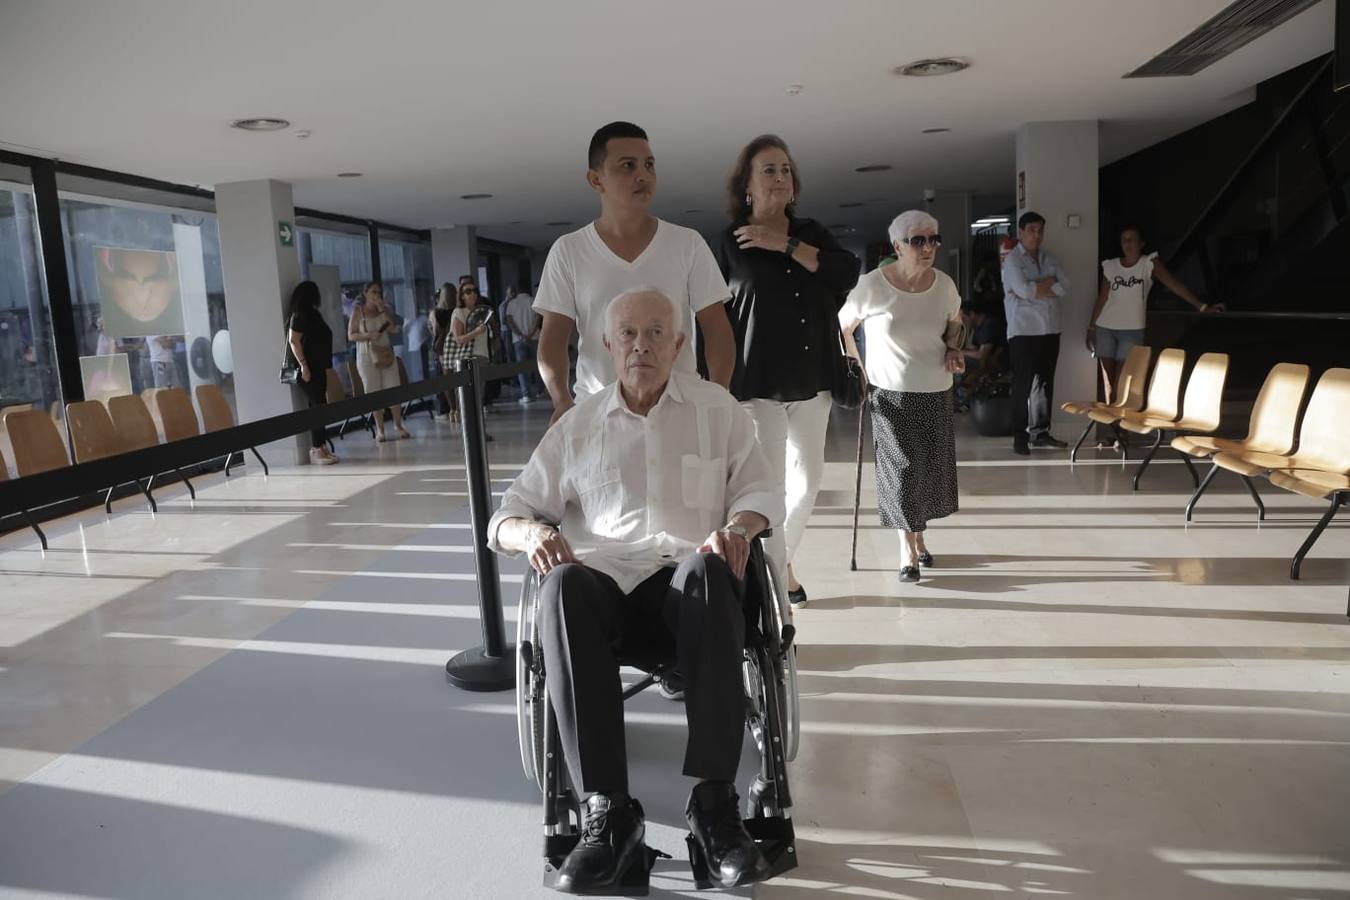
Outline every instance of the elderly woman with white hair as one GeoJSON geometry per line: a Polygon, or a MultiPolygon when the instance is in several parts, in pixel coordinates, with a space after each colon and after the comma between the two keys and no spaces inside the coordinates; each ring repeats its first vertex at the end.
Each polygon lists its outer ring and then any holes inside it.
{"type": "Polygon", "coordinates": [[[937,220],[926,212],[912,209],[894,218],[888,231],[898,259],[862,276],[839,313],[847,352],[860,359],[853,332],[863,325],[867,350],[865,369],[870,385],[879,515],[884,526],[896,528],[901,539],[901,581],[919,581],[921,568],[935,564],[923,537],[929,521],[947,516],[959,509],[952,412],[952,374],[964,370],[959,293],[951,278],[932,265],[941,242],[937,220]]]}

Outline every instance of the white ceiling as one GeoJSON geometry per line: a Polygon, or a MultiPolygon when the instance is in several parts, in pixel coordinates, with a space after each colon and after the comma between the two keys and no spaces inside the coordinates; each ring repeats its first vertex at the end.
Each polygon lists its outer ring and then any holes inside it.
{"type": "Polygon", "coordinates": [[[594,127],[622,117],[648,129],[658,161],[657,213],[705,229],[721,223],[722,183],[740,145],[764,130],[781,134],[791,144],[805,181],[801,213],[873,232],[926,187],[1010,194],[1015,129],[1026,121],[1100,118],[1105,163],[1229,110],[1249,98],[1252,85],[1332,49],[1333,3],[1325,1],[1195,77],[1131,80],[1120,77],[1223,8],[1230,0],[836,0],[678,0],[448,3],[431,0],[174,0],[2,0],[0,15],[0,146],[170,181],[204,185],[267,177],[294,183],[296,204],[417,227],[476,223],[484,235],[545,247],[562,229],[543,222],[589,220],[596,206],[583,180],[585,148],[594,127]],[[971,70],[935,79],[896,78],[893,66],[942,54],[968,57],[971,70]],[[227,128],[230,119],[278,115],[294,123],[288,132],[252,135],[227,128]],[[888,174],[855,174],[855,166],[891,163],[888,174]],[[491,192],[491,200],[459,200],[470,192],[491,192]],[[954,128],[951,134],[924,136],[921,128],[954,128]],[[366,177],[338,180],[335,173],[352,170],[366,177]],[[870,200],[859,210],[837,205],[870,200]]]}

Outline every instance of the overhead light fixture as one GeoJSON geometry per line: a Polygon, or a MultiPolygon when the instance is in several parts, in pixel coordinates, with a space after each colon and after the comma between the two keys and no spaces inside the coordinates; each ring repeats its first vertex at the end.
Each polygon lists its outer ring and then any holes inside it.
{"type": "Polygon", "coordinates": [[[804,90],[804,86],[800,84],[789,84],[784,89],[786,93],[793,96],[798,95],[804,90]]]}
{"type": "Polygon", "coordinates": [[[945,57],[919,60],[893,69],[894,74],[912,77],[929,77],[950,74],[964,70],[970,67],[971,63],[967,60],[954,57],[945,57]]]}
{"type": "Polygon", "coordinates": [[[684,215],[691,215],[703,213],[701,209],[688,209],[684,211],[684,215]]]}
{"type": "Polygon", "coordinates": [[[862,202],[846,202],[838,204],[839,208],[857,208],[866,205],[862,202]]]}
{"type": "Polygon", "coordinates": [[[948,127],[935,127],[929,128],[922,129],[921,133],[927,135],[944,133],[948,133],[952,131],[952,129],[948,127]]]}
{"type": "Polygon", "coordinates": [[[516,220],[518,221],[513,221],[506,223],[510,226],[519,226],[523,224],[523,221],[516,220]]]}
{"type": "Polygon", "coordinates": [[[853,170],[858,173],[870,173],[890,171],[893,167],[888,164],[872,164],[858,167],[853,170]]]}
{"type": "Polygon", "coordinates": [[[493,194],[489,193],[469,193],[467,194],[460,195],[460,199],[465,200],[470,200],[489,199],[493,197],[493,194]]]}
{"type": "Polygon", "coordinates": [[[562,227],[575,225],[575,222],[571,221],[554,221],[545,223],[547,227],[562,227]]]}
{"type": "Polygon", "coordinates": [[[363,176],[363,173],[359,172],[342,172],[338,173],[337,177],[342,178],[358,178],[363,176]]]}
{"type": "Polygon", "coordinates": [[[230,127],[248,131],[263,132],[283,130],[289,127],[291,123],[284,119],[269,117],[255,117],[234,120],[230,123],[230,127]]]}

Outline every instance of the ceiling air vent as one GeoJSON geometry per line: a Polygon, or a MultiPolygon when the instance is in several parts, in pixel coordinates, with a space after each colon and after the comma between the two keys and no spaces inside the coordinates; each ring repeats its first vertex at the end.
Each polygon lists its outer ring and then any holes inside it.
{"type": "Polygon", "coordinates": [[[1194,75],[1316,4],[1319,0],[1238,0],[1164,51],[1123,77],[1130,78],[1180,76],[1194,75]]]}

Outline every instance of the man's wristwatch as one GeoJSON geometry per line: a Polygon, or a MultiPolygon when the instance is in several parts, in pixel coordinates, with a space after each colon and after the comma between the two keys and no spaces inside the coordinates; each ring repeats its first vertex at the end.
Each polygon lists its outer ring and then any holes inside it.
{"type": "Polygon", "coordinates": [[[748,541],[748,529],[741,524],[732,524],[724,525],[721,530],[728,533],[736,535],[748,541]]]}
{"type": "Polygon", "coordinates": [[[784,252],[787,256],[792,256],[797,248],[800,244],[800,239],[789,235],[784,252]]]}

